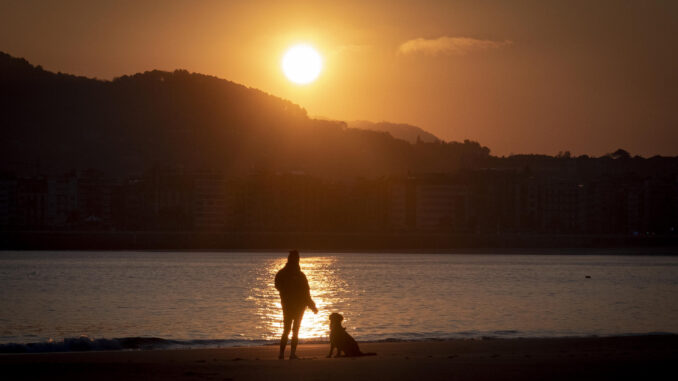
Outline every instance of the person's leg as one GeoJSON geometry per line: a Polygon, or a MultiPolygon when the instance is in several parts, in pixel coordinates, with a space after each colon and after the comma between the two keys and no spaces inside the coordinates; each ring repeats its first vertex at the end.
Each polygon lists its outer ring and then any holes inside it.
{"type": "Polygon", "coordinates": [[[281,339],[280,345],[279,360],[284,358],[285,347],[286,347],[289,334],[292,323],[292,315],[284,312],[283,315],[283,333],[281,339]]]}
{"type": "Polygon", "coordinates": [[[292,331],[291,350],[290,359],[297,359],[296,353],[296,349],[298,342],[298,334],[303,316],[304,311],[303,309],[295,315],[293,323],[292,331]]]}

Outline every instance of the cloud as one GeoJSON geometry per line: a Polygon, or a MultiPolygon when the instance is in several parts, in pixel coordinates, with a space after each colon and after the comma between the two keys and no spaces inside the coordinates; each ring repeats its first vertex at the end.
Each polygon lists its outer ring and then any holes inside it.
{"type": "Polygon", "coordinates": [[[452,37],[445,36],[435,39],[428,39],[420,38],[409,40],[401,44],[398,49],[398,53],[405,55],[420,54],[433,56],[448,55],[457,55],[462,56],[470,53],[504,48],[512,45],[513,42],[509,40],[499,41],[477,39],[465,37],[452,37]]]}

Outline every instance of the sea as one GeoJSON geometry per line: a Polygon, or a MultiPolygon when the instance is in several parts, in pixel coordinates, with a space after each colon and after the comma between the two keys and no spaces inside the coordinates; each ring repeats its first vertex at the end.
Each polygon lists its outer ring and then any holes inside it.
{"type": "MultiPolygon", "coordinates": [[[[302,342],[327,342],[329,332],[328,315],[333,312],[342,313],[347,331],[359,341],[405,341],[428,340],[600,336],[659,334],[678,334],[678,256],[652,255],[639,250],[632,255],[569,254],[566,250],[561,253],[499,254],[349,253],[301,253],[301,266],[309,281],[311,293],[320,312],[305,311],[300,334],[302,342]]],[[[275,274],[286,263],[286,252],[253,253],[216,252],[0,251],[0,353],[218,347],[276,344],[283,327],[280,300],[273,283],[275,274]]]]}

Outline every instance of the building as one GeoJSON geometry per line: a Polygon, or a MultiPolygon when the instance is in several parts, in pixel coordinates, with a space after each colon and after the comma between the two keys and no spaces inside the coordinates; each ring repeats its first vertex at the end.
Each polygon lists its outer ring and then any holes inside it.
{"type": "Polygon", "coordinates": [[[471,193],[471,184],[464,182],[461,177],[452,175],[423,175],[421,176],[412,176],[402,179],[394,179],[390,184],[386,193],[388,198],[388,226],[394,229],[409,229],[431,231],[464,232],[469,230],[474,216],[471,193]]]}
{"type": "Polygon", "coordinates": [[[47,181],[47,227],[60,229],[68,227],[73,224],[74,215],[78,209],[78,180],[75,174],[71,173],[65,175],[50,177],[47,181]]]}

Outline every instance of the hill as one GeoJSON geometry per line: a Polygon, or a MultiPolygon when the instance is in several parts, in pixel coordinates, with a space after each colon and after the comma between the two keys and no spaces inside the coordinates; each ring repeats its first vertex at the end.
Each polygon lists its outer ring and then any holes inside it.
{"type": "Polygon", "coordinates": [[[415,143],[419,140],[423,142],[432,143],[442,142],[443,141],[433,134],[417,126],[401,123],[381,122],[359,121],[348,122],[348,128],[354,128],[377,131],[387,132],[393,136],[393,137],[407,141],[411,143],[415,143]]]}
{"type": "Polygon", "coordinates": [[[154,70],[106,81],[47,71],[24,60],[0,52],[0,85],[3,89],[0,111],[3,115],[0,145],[0,170],[18,173],[59,173],[75,169],[95,168],[110,174],[122,176],[141,172],[155,165],[165,165],[217,170],[234,175],[254,170],[279,171],[300,171],[323,177],[379,176],[417,171],[448,171],[460,168],[462,164],[489,157],[489,150],[474,142],[456,143],[441,142],[412,144],[395,138],[388,133],[347,127],[346,123],[311,119],[302,107],[267,93],[216,77],[179,70],[168,72],[154,70]]]}

